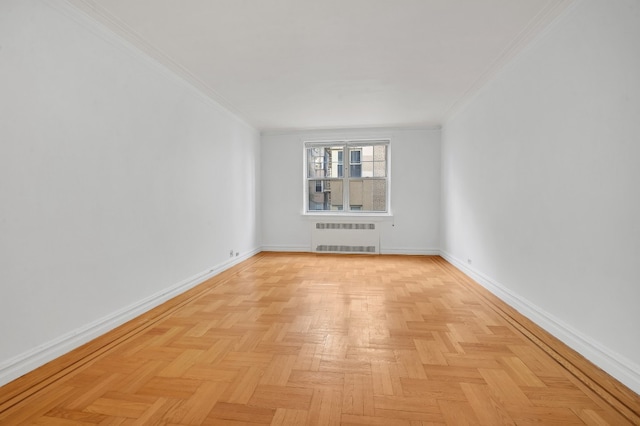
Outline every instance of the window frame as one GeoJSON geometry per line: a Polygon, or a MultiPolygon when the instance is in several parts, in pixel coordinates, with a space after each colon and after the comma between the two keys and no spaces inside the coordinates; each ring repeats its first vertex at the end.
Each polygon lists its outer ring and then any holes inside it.
{"type": "Polygon", "coordinates": [[[303,215],[348,216],[391,216],[391,140],[387,138],[375,139],[344,139],[316,141],[312,140],[304,141],[303,146],[303,215]],[[349,190],[351,181],[377,180],[386,182],[385,205],[385,210],[359,210],[351,208],[349,190]],[[309,177],[308,169],[309,161],[309,148],[325,148],[327,147],[342,147],[342,162],[338,161],[337,165],[342,172],[342,177],[309,177]],[[309,210],[310,182],[319,180],[326,181],[342,181],[342,210],[309,210]],[[362,172],[362,148],[366,146],[385,146],[385,176],[356,177],[350,176],[352,166],[359,165],[362,172]],[[360,161],[356,164],[351,164],[352,152],[360,151],[359,157],[360,161]],[[348,206],[348,210],[343,209],[348,206]]]}

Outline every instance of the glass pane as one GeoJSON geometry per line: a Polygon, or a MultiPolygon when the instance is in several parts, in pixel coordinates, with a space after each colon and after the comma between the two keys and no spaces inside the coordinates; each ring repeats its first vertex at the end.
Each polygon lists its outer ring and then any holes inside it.
{"type": "Polygon", "coordinates": [[[352,147],[350,148],[352,165],[350,169],[351,173],[350,177],[386,177],[386,145],[371,145],[367,146],[363,145],[362,146],[352,147]],[[354,163],[357,158],[358,167],[354,167],[354,163]]]}
{"type": "Polygon", "coordinates": [[[340,180],[317,179],[308,181],[308,211],[319,211],[342,210],[343,204],[343,182],[340,180]]]}
{"type": "Polygon", "coordinates": [[[386,161],[374,161],[372,165],[373,167],[373,176],[376,177],[385,177],[386,175],[386,161]]]}
{"type": "Polygon", "coordinates": [[[373,177],[385,177],[387,169],[386,154],[386,146],[382,145],[378,145],[373,147],[373,177]]]}
{"type": "Polygon", "coordinates": [[[330,176],[333,177],[342,178],[343,176],[343,147],[331,147],[331,159],[330,172],[331,170],[330,176]]]}
{"type": "Polygon", "coordinates": [[[368,181],[371,185],[373,205],[372,210],[375,211],[386,211],[387,202],[386,198],[387,194],[387,184],[386,180],[371,180],[368,181]]]}
{"type": "Polygon", "coordinates": [[[382,162],[386,161],[386,146],[384,145],[377,145],[373,147],[373,161],[382,161],[382,162]]]}
{"type": "Polygon", "coordinates": [[[343,169],[343,146],[327,146],[325,147],[313,147],[307,149],[307,177],[312,178],[335,177],[342,177],[343,169]]]}
{"type": "Polygon", "coordinates": [[[351,180],[349,183],[349,202],[351,210],[374,211],[378,212],[382,211],[386,211],[386,198],[387,194],[386,187],[386,181],[376,179],[374,180],[351,180]]]}

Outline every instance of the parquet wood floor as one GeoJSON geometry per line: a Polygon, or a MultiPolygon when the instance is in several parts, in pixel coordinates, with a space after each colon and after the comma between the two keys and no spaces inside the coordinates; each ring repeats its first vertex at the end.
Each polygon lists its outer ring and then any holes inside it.
{"type": "Polygon", "coordinates": [[[0,424],[119,425],[156,424],[179,425],[257,425],[426,425],[569,424],[606,425],[640,424],[639,397],[527,321],[439,257],[417,256],[354,256],[272,253],[262,253],[104,336],[0,389],[0,424]]]}

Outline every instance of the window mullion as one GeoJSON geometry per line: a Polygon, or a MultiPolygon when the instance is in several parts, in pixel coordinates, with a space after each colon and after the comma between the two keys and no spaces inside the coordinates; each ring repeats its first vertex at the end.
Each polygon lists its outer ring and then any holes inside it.
{"type": "Polygon", "coordinates": [[[349,193],[350,185],[349,186],[350,178],[350,160],[349,158],[350,154],[349,149],[347,143],[343,147],[343,206],[343,211],[350,211],[349,197],[349,193]]]}

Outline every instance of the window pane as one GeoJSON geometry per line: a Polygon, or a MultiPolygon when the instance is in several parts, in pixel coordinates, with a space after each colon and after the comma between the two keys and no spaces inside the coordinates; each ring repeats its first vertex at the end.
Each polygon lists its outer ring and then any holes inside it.
{"type": "Polygon", "coordinates": [[[330,176],[333,177],[339,177],[339,178],[343,177],[343,147],[331,147],[331,157],[330,172],[331,170],[330,176]]]}
{"type": "Polygon", "coordinates": [[[386,177],[386,147],[381,145],[371,146],[369,152],[364,154],[371,154],[369,155],[365,155],[363,159],[363,177],[386,177]]]}
{"type": "Polygon", "coordinates": [[[307,177],[311,178],[334,177],[342,177],[342,156],[343,149],[340,145],[336,147],[328,146],[326,147],[315,147],[307,149],[307,177]]]}
{"type": "Polygon", "coordinates": [[[373,205],[372,211],[385,211],[387,203],[386,199],[387,195],[387,184],[386,180],[372,180],[368,181],[371,185],[373,205]]]}
{"type": "Polygon", "coordinates": [[[350,173],[351,171],[351,177],[386,177],[387,173],[386,152],[386,145],[364,145],[350,148],[351,164],[350,173]]]}
{"type": "Polygon", "coordinates": [[[383,145],[377,145],[373,147],[373,177],[385,177],[387,174],[386,149],[387,147],[383,145]]]}
{"type": "Polygon", "coordinates": [[[385,162],[386,160],[386,145],[377,145],[373,147],[373,161],[377,161],[376,162],[380,161],[385,162]]]}
{"type": "Polygon", "coordinates": [[[386,189],[386,180],[379,179],[367,180],[358,179],[349,181],[349,203],[353,211],[353,206],[361,206],[358,210],[367,211],[386,211],[386,198],[387,194],[386,189]]]}
{"type": "Polygon", "coordinates": [[[307,177],[324,177],[324,154],[322,148],[307,148],[307,171],[308,169],[307,177]]]}
{"type": "Polygon", "coordinates": [[[342,210],[343,202],[343,183],[339,180],[317,179],[315,180],[309,180],[308,191],[308,210],[313,211],[342,210]]]}
{"type": "Polygon", "coordinates": [[[372,165],[373,171],[373,177],[386,177],[386,161],[374,161],[372,165]]]}

